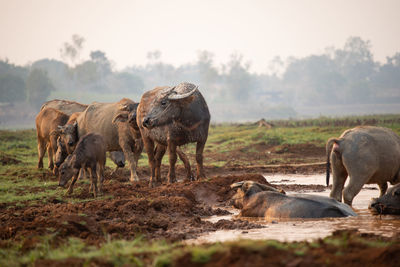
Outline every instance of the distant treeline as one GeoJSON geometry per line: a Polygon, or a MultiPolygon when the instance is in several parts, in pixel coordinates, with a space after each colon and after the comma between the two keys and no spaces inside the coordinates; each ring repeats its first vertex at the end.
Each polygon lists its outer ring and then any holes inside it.
{"type": "Polygon", "coordinates": [[[228,62],[220,66],[215,66],[213,54],[207,51],[199,52],[197,61],[176,67],[161,61],[161,53],[157,51],[148,53],[149,63],[144,66],[134,65],[120,71],[114,70],[112,61],[101,51],[93,51],[90,55],[90,59],[70,66],[62,61],[43,59],[26,66],[15,66],[6,60],[0,61],[0,103],[27,103],[37,110],[44,101],[55,97],[75,100],[87,103],[94,100],[101,101],[115,101],[126,95],[138,102],[143,92],[157,86],[177,84],[185,80],[197,84],[207,100],[214,121],[232,121],[255,120],[263,117],[267,119],[292,118],[299,117],[298,110],[302,107],[315,108],[318,115],[324,114],[323,109],[328,106],[336,106],[339,111],[341,106],[378,104],[383,105],[400,103],[400,52],[388,58],[385,63],[379,63],[373,59],[370,42],[357,37],[350,37],[342,48],[328,48],[324,54],[298,58],[290,58],[284,61],[277,57],[269,65],[269,72],[260,74],[249,72],[249,66],[240,54],[233,54],[228,62]]]}
{"type": "Polygon", "coordinates": [[[312,119],[308,119],[296,120],[292,119],[288,120],[277,120],[267,121],[267,123],[273,127],[289,127],[287,128],[296,127],[353,127],[362,125],[375,126],[381,126],[400,125],[400,114],[388,114],[386,115],[377,115],[355,116],[340,117],[336,118],[323,117],[312,119]]]}

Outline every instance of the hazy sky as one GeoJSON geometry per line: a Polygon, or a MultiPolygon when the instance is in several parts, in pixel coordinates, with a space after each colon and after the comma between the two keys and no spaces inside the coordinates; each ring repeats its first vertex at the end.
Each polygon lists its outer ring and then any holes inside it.
{"type": "Polygon", "coordinates": [[[81,59],[88,59],[90,51],[103,50],[119,70],[127,66],[148,63],[146,56],[148,51],[158,50],[162,52],[161,60],[176,65],[196,61],[198,50],[209,50],[215,54],[216,65],[227,62],[231,53],[236,52],[243,54],[245,60],[251,62],[251,70],[264,73],[268,68],[268,62],[278,55],[285,59],[290,56],[303,57],[312,54],[322,54],[327,46],[342,47],[349,36],[359,36],[365,40],[370,40],[375,59],[384,61],[386,57],[400,51],[400,0],[276,0],[272,1],[262,0],[193,0],[133,0],[129,1],[103,0],[0,0],[0,59],[8,58],[12,63],[23,64],[44,58],[60,59],[60,49],[65,41],[70,41],[73,34],[81,35],[86,39],[81,59]]]}

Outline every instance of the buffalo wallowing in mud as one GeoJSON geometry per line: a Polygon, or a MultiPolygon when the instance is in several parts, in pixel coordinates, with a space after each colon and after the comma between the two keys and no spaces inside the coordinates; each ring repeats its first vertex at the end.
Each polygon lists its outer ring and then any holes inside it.
{"type": "Polygon", "coordinates": [[[350,206],[328,197],[304,194],[296,194],[286,195],[285,192],[278,190],[270,186],[257,183],[253,181],[242,181],[231,185],[231,189],[237,189],[236,194],[232,197],[233,205],[237,208],[241,209],[240,216],[247,217],[263,217],[267,219],[298,218],[314,218],[337,217],[357,216],[350,206]]]}
{"type": "Polygon", "coordinates": [[[369,207],[372,213],[377,214],[393,214],[400,215],[400,184],[398,184],[388,189],[388,191],[383,195],[378,198],[373,199],[370,204],[369,207]]]}

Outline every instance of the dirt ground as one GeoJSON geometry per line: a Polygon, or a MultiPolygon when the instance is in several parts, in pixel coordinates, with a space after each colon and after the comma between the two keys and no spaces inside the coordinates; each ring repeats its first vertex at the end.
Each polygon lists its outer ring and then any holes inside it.
{"type": "MultiPolygon", "coordinates": [[[[262,183],[267,183],[261,174],[276,173],[297,173],[308,174],[325,172],[325,166],[320,164],[312,165],[301,165],[305,162],[316,162],[324,160],[324,150],[310,145],[302,145],[298,147],[290,146],[267,154],[276,153],[289,159],[300,158],[296,163],[300,165],[269,166],[242,166],[235,164],[222,167],[205,167],[208,179],[194,182],[179,182],[172,184],[164,184],[155,188],[148,188],[148,168],[139,168],[139,177],[143,180],[134,183],[128,182],[129,172],[126,168],[113,174],[111,169],[106,169],[106,179],[104,185],[104,197],[94,200],[88,192],[89,184],[78,181],[76,188],[81,186],[84,190],[75,190],[72,197],[84,200],[92,200],[75,203],[68,202],[68,195],[61,199],[51,199],[46,203],[41,203],[19,207],[11,207],[0,203],[0,248],[6,245],[5,240],[23,241],[22,249],[29,251],[39,242],[38,235],[55,234],[54,245],[64,242],[69,237],[79,237],[89,244],[99,246],[108,238],[133,239],[141,235],[149,239],[165,239],[169,241],[178,241],[193,238],[203,233],[223,229],[247,229],[263,227],[245,220],[221,220],[215,223],[202,220],[203,216],[222,215],[229,213],[223,208],[229,206],[229,201],[234,193],[230,188],[230,184],[244,180],[252,180],[262,183]]],[[[362,243],[351,243],[345,254],[350,254],[350,259],[346,258],[332,247],[326,245],[313,249],[300,260],[296,253],[272,248],[271,247],[252,252],[240,247],[232,247],[224,253],[214,255],[208,266],[219,266],[223,265],[236,266],[260,266],[266,263],[289,266],[331,265],[340,262],[347,266],[355,259],[360,263],[364,262],[368,265],[394,266],[392,261],[394,256],[400,255],[400,246],[397,240],[396,246],[374,250],[362,243]]],[[[232,153],[231,157],[236,163],[246,156],[246,163],[253,157],[260,158],[265,151],[264,147],[257,153],[232,153]]],[[[307,188],[317,191],[324,189],[317,185],[290,185],[282,189],[296,191],[307,188]]],[[[176,261],[177,266],[190,266],[188,256],[183,256],[176,261]]],[[[179,166],[176,171],[178,179],[185,177],[183,167],[179,166]]],[[[77,262],[65,262],[60,265],[81,265],[77,262]]],[[[168,166],[163,166],[161,175],[166,176],[168,166]]],[[[43,261],[38,266],[52,265],[55,263],[43,261]]],[[[50,174],[44,179],[54,179],[50,174]]],[[[372,240],[382,237],[372,236],[372,240]]]]}

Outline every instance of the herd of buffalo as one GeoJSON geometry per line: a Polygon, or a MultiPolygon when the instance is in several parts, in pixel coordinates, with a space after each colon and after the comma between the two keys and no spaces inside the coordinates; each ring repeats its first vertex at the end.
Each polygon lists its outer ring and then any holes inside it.
{"type": "MultiPolygon", "coordinates": [[[[117,167],[124,167],[125,159],[130,165],[130,181],[138,181],[137,168],[138,160],[144,147],[147,153],[151,172],[149,186],[153,187],[161,184],[160,169],[163,156],[168,150],[169,160],[168,183],[176,183],[175,165],[178,157],[184,162],[187,181],[205,178],[203,163],[203,151],[207,140],[210,121],[210,115],[207,104],[196,85],[189,83],[182,83],[172,87],[158,87],[144,93],[139,103],[126,98],[114,103],[94,103],[87,105],[65,100],[52,100],[44,103],[36,119],[38,150],[38,168],[43,168],[43,158],[47,149],[49,161],[49,167],[59,178],[59,186],[65,186],[72,179],[67,192],[72,194],[74,185],[78,178],[88,175],[91,179],[90,191],[96,197],[102,190],[107,150],[117,167]],[[179,146],[196,142],[196,178],[192,176],[189,160],[179,146]]],[[[357,216],[351,207],[353,199],[360,191],[364,184],[377,184],[380,189],[380,197],[373,199],[369,207],[372,212],[378,214],[400,214],[400,137],[388,128],[368,126],[360,126],[346,131],[338,138],[330,138],[326,144],[327,164],[327,186],[329,183],[330,169],[332,169],[333,185],[330,197],[326,197],[303,194],[286,195],[284,191],[251,181],[244,181],[232,184],[230,188],[238,190],[232,199],[232,204],[241,210],[241,216],[273,218],[312,218],[357,216]],[[395,184],[399,183],[388,190],[388,182],[395,184]],[[350,182],[344,187],[348,176],[350,182]]]]}

